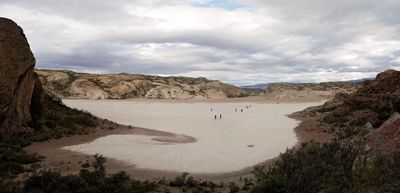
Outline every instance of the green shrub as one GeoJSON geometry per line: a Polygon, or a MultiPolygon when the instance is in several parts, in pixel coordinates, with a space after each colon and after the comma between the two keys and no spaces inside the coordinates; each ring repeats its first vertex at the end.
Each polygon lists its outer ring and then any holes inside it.
{"type": "Polygon", "coordinates": [[[327,193],[380,192],[400,192],[400,153],[394,153],[389,155],[383,154],[376,157],[367,158],[361,154],[354,144],[351,145],[343,142],[336,141],[325,144],[311,143],[304,144],[296,151],[287,149],[286,153],[281,154],[280,159],[271,166],[260,166],[255,169],[254,173],[256,177],[256,184],[252,192],[257,193],[265,192],[274,193],[282,192],[293,193],[317,193],[322,192],[327,193]],[[372,164],[368,164],[368,160],[372,161],[372,164]]]}
{"type": "Polygon", "coordinates": [[[104,166],[105,161],[104,156],[96,155],[92,166],[93,172],[85,169],[81,171],[79,175],[70,175],[62,176],[59,172],[52,170],[43,170],[33,173],[26,181],[24,187],[25,192],[51,193],[55,192],[70,193],[107,193],[111,192],[126,193],[144,193],[152,191],[157,187],[155,183],[132,180],[126,172],[119,172],[109,176],[105,175],[106,172],[104,166]]]}

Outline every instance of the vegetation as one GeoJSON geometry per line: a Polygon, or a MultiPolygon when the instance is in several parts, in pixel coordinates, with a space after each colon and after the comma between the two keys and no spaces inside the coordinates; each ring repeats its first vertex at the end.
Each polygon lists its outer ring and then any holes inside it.
{"type": "Polygon", "coordinates": [[[279,159],[270,166],[259,166],[254,169],[255,184],[250,180],[246,179],[242,187],[232,183],[218,185],[208,181],[197,180],[186,173],[172,181],[143,182],[131,179],[127,173],[122,171],[108,176],[104,166],[105,160],[103,156],[96,155],[93,163],[86,162],[82,164],[82,170],[76,175],[62,175],[57,171],[45,169],[39,169],[35,163],[40,160],[40,156],[27,154],[22,148],[35,141],[39,141],[71,135],[91,132],[94,127],[98,126],[99,120],[88,113],[67,108],[59,101],[48,97],[41,115],[34,123],[34,128],[33,132],[12,136],[0,136],[0,192],[22,192],[43,193],[58,192],[65,193],[74,192],[84,193],[123,192],[141,193],[153,191],[160,187],[168,187],[164,190],[176,188],[179,192],[217,192],[222,190],[226,192],[281,193],[332,193],[341,192],[345,193],[380,192],[390,193],[400,192],[400,150],[389,154],[379,153],[371,156],[364,150],[365,142],[350,141],[345,139],[364,134],[365,131],[357,129],[347,129],[337,133],[338,139],[329,143],[321,144],[315,142],[305,143],[295,150],[291,149],[280,155],[279,159]],[[17,176],[24,172],[32,174],[22,182],[15,180],[17,176]],[[31,164],[32,168],[26,168],[26,164],[31,164]]]}
{"type": "Polygon", "coordinates": [[[58,138],[75,134],[82,134],[91,132],[99,123],[99,119],[86,112],[84,112],[64,106],[61,101],[49,96],[45,96],[45,105],[35,107],[32,124],[33,129],[31,132],[21,133],[17,135],[0,135],[0,191],[9,192],[15,192],[15,188],[19,187],[18,183],[13,180],[20,174],[31,171],[31,169],[25,167],[25,165],[32,164],[40,160],[42,158],[37,155],[26,153],[22,148],[34,142],[44,141],[53,138],[58,138]]]}
{"type": "Polygon", "coordinates": [[[48,96],[47,95],[45,101],[44,109],[40,116],[36,119],[33,122],[34,133],[32,135],[32,141],[42,141],[47,140],[51,138],[59,138],[63,136],[66,136],[78,134],[86,134],[92,131],[95,127],[99,126],[100,120],[89,113],[69,108],[62,104],[59,99],[48,96]]]}
{"type": "Polygon", "coordinates": [[[231,186],[233,192],[237,192],[238,186],[233,183],[226,187],[223,185],[217,185],[211,182],[197,180],[186,173],[169,182],[164,180],[151,182],[146,181],[142,182],[137,180],[131,179],[127,173],[122,171],[108,176],[104,164],[106,161],[104,157],[96,155],[94,163],[85,162],[81,164],[82,170],[76,175],[63,175],[55,170],[43,169],[36,162],[40,161],[41,157],[37,155],[27,153],[22,149],[34,142],[38,142],[60,137],[78,134],[86,134],[91,132],[98,126],[106,128],[110,125],[99,125],[103,124],[102,120],[97,118],[86,112],[81,111],[64,106],[61,101],[50,96],[46,96],[44,106],[39,106],[35,107],[36,114],[32,123],[33,131],[16,135],[0,135],[0,192],[8,193],[15,192],[48,193],[52,192],[67,193],[90,193],[117,192],[142,193],[155,190],[160,185],[168,188],[177,188],[177,191],[184,192],[215,192],[219,189],[224,188],[229,189],[231,186]],[[19,178],[20,175],[30,175],[23,178],[19,178]]]}
{"type": "Polygon", "coordinates": [[[47,170],[33,171],[33,173],[26,181],[23,190],[24,192],[41,193],[51,193],[55,192],[66,193],[107,193],[111,192],[126,193],[143,193],[151,191],[156,188],[156,183],[147,181],[143,182],[132,180],[127,173],[122,171],[108,176],[106,174],[106,170],[104,166],[106,159],[100,155],[96,155],[95,160],[92,164],[92,171],[83,168],[78,175],[69,175],[63,176],[58,172],[51,170],[47,170]]]}
{"type": "Polygon", "coordinates": [[[400,192],[400,151],[389,154],[380,154],[372,158],[363,155],[357,147],[348,143],[342,143],[338,141],[334,141],[326,144],[321,144],[313,142],[303,144],[297,151],[293,150],[287,150],[271,167],[261,166],[257,167],[254,172],[256,179],[256,185],[252,192],[255,193],[262,193],[266,192],[275,193],[338,193],[336,192],[347,193],[380,192],[391,193],[400,192]]]}

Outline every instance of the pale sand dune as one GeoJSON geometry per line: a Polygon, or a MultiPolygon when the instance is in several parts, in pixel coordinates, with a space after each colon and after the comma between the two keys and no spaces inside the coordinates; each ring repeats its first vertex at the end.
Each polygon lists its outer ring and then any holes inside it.
{"type": "Polygon", "coordinates": [[[129,124],[135,126],[159,130],[193,137],[197,140],[192,143],[176,143],[161,139],[153,140],[154,136],[128,135],[111,135],[99,138],[89,143],[64,147],[63,149],[89,154],[100,153],[107,157],[126,162],[140,168],[196,173],[220,173],[236,171],[246,168],[275,157],[296,144],[297,140],[293,129],[299,122],[285,115],[301,110],[307,107],[321,104],[321,102],[297,103],[284,103],[278,104],[262,103],[177,103],[140,101],[88,100],[64,100],[65,104],[71,107],[87,110],[95,115],[123,124],[129,124]],[[252,107],[248,109],[244,106],[252,104],[252,107]],[[214,115],[218,115],[218,119],[214,121],[214,115]],[[223,116],[220,121],[219,113],[223,116]],[[245,110],[242,114],[239,109],[245,110]],[[234,112],[236,107],[239,112],[234,112]],[[213,108],[212,113],[209,108],[213,108]]]}

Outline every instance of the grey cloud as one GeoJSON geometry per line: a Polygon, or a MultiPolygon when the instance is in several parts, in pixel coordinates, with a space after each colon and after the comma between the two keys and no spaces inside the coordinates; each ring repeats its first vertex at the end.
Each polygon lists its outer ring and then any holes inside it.
{"type": "Polygon", "coordinates": [[[11,0],[3,0],[0,9],[5,16],[16,20],[24,27],[37,58],[39,68],[71,69],[98,72],[125,72],[170,75],[184,75],[203,76],[238,84],[284,81],[295,81],[299,82],[355,79],[369,76],[388,68],[400,68],[399,64],[391,62],[400,56],[400,17],[398,13],[400,2],[393,0],[328,0],[324,1],[314,0],[236,0],[242,4],[249,5],[235,10],[226,10],[213,7],[194,7],[194,3],[201,0],[182,1],[176,0],[165,1],[159,0],[140,1],[122,0],[115,1],[97,0],[80,1],[76,0],[33,0],[29,1],[11,0]],[[172,17],[182,12],[188,17],[172,17]]]}

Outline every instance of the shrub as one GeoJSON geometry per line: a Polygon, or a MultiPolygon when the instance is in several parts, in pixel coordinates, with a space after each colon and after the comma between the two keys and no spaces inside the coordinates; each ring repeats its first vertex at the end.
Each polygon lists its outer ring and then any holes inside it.
{"type": "Polygon", "coordinates": [[[43,170],[33,173],[26,181],[24,187],[24,191],[29,192],[51,193],[55,192],[76,193],[74,192],[85,193],[107,193],[111,192],[126,193],[144,193],[152,191],[157,187],[155,183],[132,180],[126,172],[121,172],[108,176],[105,175],[106,171],[105,172],[104,164],[106,161],[102,155],[96,155],[92,166],[93,171],[82,169],[79,175],[70,175],[62,176],[59,172],[52,170],[43,170]]]}

